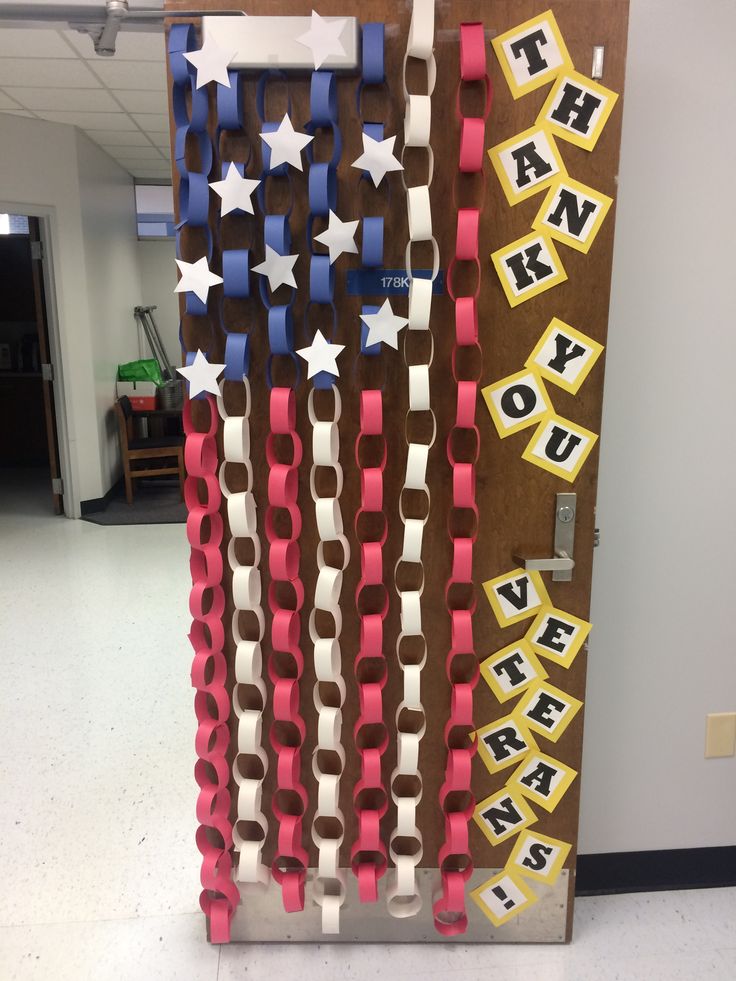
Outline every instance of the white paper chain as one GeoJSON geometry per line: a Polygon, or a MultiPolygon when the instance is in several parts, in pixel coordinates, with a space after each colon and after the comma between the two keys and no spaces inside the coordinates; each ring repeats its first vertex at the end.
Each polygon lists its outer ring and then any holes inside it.
{"type": "MultiPolygon", "coordinates": [[[[314,503],[319,540],[316,559],[318,572],[313,607],[309,619],[309,634],[313,645],[316,680],[313,691],[313,699],[318,715],[317,743],[312,760],[313,773],[318,785],[317,804],[312,826],[312,839],[318,850],[318,868],[314,883],[314,898],[322,910],[322,931],[329,934],[339,934],[340,911],[346,896],[346,875],[339,867],[339,853],[344,837],[345,820],[339,805],[340,780],[345,766],[345,752],[341,744],[342,714],[346,688],[342,675],[340,638],[342,627],[341,596],[343,573],[349,562],[350,548],[344,532],[340,501],[344,474],[339,461],[340,440],[338,424],[341,413],[341,400],[337,387],[332,385],[333,411],[331,419],[321,420],[315,412],[315,389],[309,390],[308,414],[312,429],[312,449],[313,463],[310,473],[310,489],[314,503]],[[317,472],[324,467],[334,473],[335,496],[321,496],[318,492],[317,472]],[[342,550],[342,560],[338,566],[329,565],[325,558],[325,545],[333,542],[338,543],[342,550]],[[332,631],[325,636],[317,628],[318,610],[332,618],[332,631]]],[[[321,625],[327,617],[321,616],[321,625]]]]}
{"type": "Polygon", "coordinates": [[[430,513],[430,494],[426,479],[430,448],[436,440],[436,420],[431,407],[429,374],[434,348],[431,332],[426,358],[416,363],[409,353],[415,332],[429,332],[433,282],[439,271],[439,248],[433,235],[429,185],[433,177],[434,159],[430,141],[431,119],[431,96],[437,75],[434,54],[434,0],[414,0],[406,55],[404,61],[404,92],[406,97],[404,158],[407,147],[425,149],[427,160],[427,183],[409,188],[405,182],[409,236],[406,252],[406,267],[409,280],[408,329],[404,337],[404,359],[408,373],[409,407],[406,418],[406,467],[399,509],[404,531],[402,552],[395,568],[395,582],[400,604],[401,629],[395,649],[403,675],[403,696],[396,713],[397,741],[397,765],[391,776],[391,794],[397,809],[397,824],[390,837],[389,850],[394,867],[387,888],[388,913],[397,918],[417,915],[422,904],[415,873],[423,854],[422,836],[416,822],[417,808],[422,796],[422,779],[419,763],[419,745],[426,729],[426,718],[421,699],[421,672],[426,662],[427,645],[422,622],[422,596],[425,578],[422,557],[423,532],[430,513]],[[413,278],[411,246],[418,242],[429,242],[433,253],[432,280],[413,278]],[[425,62],[427,74],[427,92],[411,95],[407,86],[407,64],[409,57],[425,62]],[[424,443],[412,438],[411,425],[422,418],[431,420],[430,440],[424,443]],[[418,493],[424,496],[424,514],[408,516],[405,511],[406,491],[416,501],[418,493]],[[411,580],[412,588],[401,588],[405,578],[411,580]]]}
{"type": "Polygon", "coordinates": [[[233,777],[238,789],[236,803],[237,813],[233,828],[233,844],[237,859],[235,875],[238,882],[267,884],[270,872],[261,859],[268,828],[267,819],[262,809],[262,784],[269,764],[262,740],[262,717],[266,702],[266,688],[263,680],[261,642],[265,632],[260,569],[261,545],[257,527],[257,510],[253,492],[253,474],[250,449],[250,432],[251,392],[248,378],[244,377],[245,408],[243,415],[229,415],[221,393],[217,400],[219,413],[223,421],[223,461],[219,470],[219,482],[226,501],[230,538],[227,551],[228,563],[232,572],[232,597],[234,608],[231,630],[235,646],[235,684],[233,690],[233,708],[237,718],[236,749],[233,761],[233,777]],[[230,491],[225,470],[231,463],[244,466],[247,488],[243,491],[230,491]],[[251,565],[241,564],[237,554],[238,539],[249,542],[251,565]],[[241,611],[253,618],[255,631],[249,629],[249,637],[243,637],[240,630],[241,611]]]}

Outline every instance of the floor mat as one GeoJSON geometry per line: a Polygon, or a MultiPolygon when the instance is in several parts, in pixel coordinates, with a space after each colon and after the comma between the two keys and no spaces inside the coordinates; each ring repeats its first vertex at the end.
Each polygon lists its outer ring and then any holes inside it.
{"type": "Polygon", "coordinates": [[[128,506],[123,493],[113,498],[105,510],[89,514],[83,516],[83,520],[100,525],[121,525],[182,523],[186,521],[187,513],[185,504],[181,500],[179,484],[160,482],[143,482],[139,480],[135,483],[133,505],[128,506]]]}

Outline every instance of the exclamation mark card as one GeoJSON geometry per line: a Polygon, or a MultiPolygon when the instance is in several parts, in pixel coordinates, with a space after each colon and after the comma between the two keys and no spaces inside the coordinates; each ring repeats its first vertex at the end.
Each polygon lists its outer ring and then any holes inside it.
{"type": "Polygon", "coordinates": [[[507,871],[503,871],[494,877],[488,880],[469,894],[482,911],[495,926],[499,927],[537,901],[537,897],[526,882],[521,877],[507,871]]]}

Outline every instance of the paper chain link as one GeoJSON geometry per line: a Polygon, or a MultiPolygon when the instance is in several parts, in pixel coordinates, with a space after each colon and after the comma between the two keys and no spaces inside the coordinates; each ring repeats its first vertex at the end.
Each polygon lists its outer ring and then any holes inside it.
{"type": "Polygon", "coordinates": [[[220,548],[223,532],[223,523],[219,511],[221,496],[216,474],[217,454],[215,435],[217,428],[217,412],[214,396],[207,397],[210,421],[207,431],[199,432],[194,428],[190,400],[186,401],[183,412],[186,476],[184,491],[187,510],[187,534],[191,547],[190,567],[192,582],[189,606],[193,620],[189,637],[194,651],[191,676],[195,693],[195,713],[197,720],[195,778],[199,788],[196,811],[199,824],[195,841],[202,856],[200,905],[210,920],[210,933],[213,943],[229,941],[231,918],[240,898],[231,874],[232,826],[230,820],[229,766],[228,761],[230,700],[226,689],[227,663],[223,652],[224,632],[222,621],[225,599],[221,583],[223,568],[220,548]],[[199,485],[205,487],[205,502],[199,500],[199,485]]]}
{"type": "MultiPolygon", "coordinates": [[[[380,824],[389,804],[381,770],[382,757],[388,745],[388,731],[383,719],[383,690],[388,675],[383,646],[383,624],[388,611],[388,591],[384,583],[383,550],[387,535],[387,518],[383,509],[383,476],[387,455],[387,445],[383,432],[383,386],[385,379],[385,359],[381,357],[381,344],[366,345],[368,328],[361,322],[361,343],[356,365],[356,376],[360,387],[359,430],[355,446],[355,458],[360,477],[360,505],[353,522],[360,551],[360,579],[356,590],[355,601],[360,621],[359,649],[354,668],[359,694],[359,716],[354,729],[354,740],[361,762],[361,775],[353,790],[353,799],[357,820],[357,836],[351,848],[351,867],[358,880],[360,902],[376,902],[378,897],[378,881],[387,868],[387,851],[380,834],[380,824]]],[[[363,132],[378,140],[383,139],[383,123],[362,119],[362,98],[366,86],[385,86],[384,51],[384,24],[368,23],[362,27],[362,76],[357,89],[356,102],[363,132]]],[[[364,266],[379,267],[383,265],[384,241],[384,215],[364,215],[362,219],[361,259],[364,266]]],[[[388,213],[386,183],[376,192],[388,213]]],[[[363,172],[359,179],[361,188],[369,188],[369,176],[363,172]]],[[[377,313],[378,307],[364,306],[362,313],[377,313]]]]}
{"type": "MultiPolygon", "coordinates": [[[[210,936],[213,943],[229,942],[232,916],[241,896],[232,879],[232,857],[233,830],[230,818],[229,766],[227,761],[230,705],[226,687],[227,665],[224,653],[222,558],[220,547],[224,528],[219,514],[220,488],[216,478],[217,452],[215,438],[217,415],[214,397],[208,396],[209,426],[205,432],[197,431],[193,423],[190,400],[185,403],[183,414],[186,476],[184,490],[187,513],[187,536],[191,546],[190,567],[192,582],[189,605],[193,620],[189,638],[194,650],[191,678],[195,693],[195,713],[197,721],[195,779],[199,788],[196,809],[198,825],[195,840],[202,857],[200,906],[210,922],[210,936]],[[200,502],[199,487],[204,488],[205,500],[200,502]]],[[[183,55],[198,45],[193,25],[174,25],[170,31],[168,48],[175,127],[175,159],[179,175],[177,243],[177,256],[182,258],[182,230],[186,227],[197,229],[204,238],[208,262],[212,254],[212,238],[208,224],[209,198],[208,176],[212,166],[212,145],[207,131],[208,99],[206,90],[196,90],[195,73],[183,55]],[[187,146],[192,140],[197,144],[201,170],[189,171],[186,161],[187,146]],[[189,109],[186,96],[192,97],[189,109]]],[[[204,318],[208,308],[192,292],[185,295],[185,313],[204,318]]],[[[194,354],[187,354],[180,325],[180,336],[187,364],[194,354]]]]}
{"type": "MultiPolygon", "coordinates": [[[[296,430],[296,388],[300,374],[295,352],[292,313],[295,290],[289,287],[290,299],[287,304],[275,304],[265,276],[261,278],[260,295],[267,312],[270,353],[266,378],[270,389],[269,428],[266,445],[266,461],[269,469],[265,534],[269,544],[268,562],[271,581],[268,592],[268,603],[271,614],[269,678],[273,686],[273,722],[269,733],[271,746],[277,757],[276,785],[271,806],[278,825],[277,843],[271,873],[281,887],[285,912],[303,910],[308,854],[302,843],[302,825],[308,797],[301,779],[301,751],[306,731],[300,708],[300,679],[305,665],[301,645],[301,611],[304,601],[304,589],[300,574],[300,538],[302,518],[298,503],[299,468],[302,458],[302,442],[296,430]],[[274,384],[273,373],[275,360],[290,362],[294,376],[291,385],[274,384]]],[[[283,255],[290,250],[289,212],[282,214],[264,214],[264,242],[283,255]]],[[[282,176],[292,185],[286,164],[271,169],[269,146],[262,141],[263,166],[257,200],[265,213],[267,181],[282,176]]],[[[275,130],[279,124],[265,120],[266,87],[278,73],[264,73],[258,82],[257,111],[264,131],[275,130]]]]}
{"type": "MultiPolygon", "coordinates": [[[[473,552],[478,532],[478,510],[475,491],[476,469],[480,438],[476,420],[477,391],[482,364],[482,352],[479,340],[477,302],[480,290],[479,225],[481,206],[458,209],[455,255],[448,270],[448,292],[455,305],[455,342],[452,358],[452,371],[457,393],[455,424],[447,437],[447,456],[452,472],[453,498],[448,527],[453,549],[452,570],[444,592],[451,625],[451,646],[446,661],[446,672],[452,687],[450,716],[445,728],[447,755],[445,778],[440,791],[440,803],[445,819],[444,840],[438,853],[442,892],[433,905],[435,928],[447,937],[464,933],[468,924],[464,889],[474,869],[469,843],[468,828],[476,802],[471,789],[471,767],[477,744],[470,739],[473,729],[473,691],[480,673],[473,635],[473,616],[477,602],[473,582],[473,552]],[[479,274],[475,294],[457,297],[453,288],[456,262],[474,263],[479,274]],[[465,378],[459,370],[458,350],[475,349],[477,363],[465,378]],[[473,448],[460,459],[456,453],[455,440],[464,433],[473,433],[473,448]]],[[[462,87],[482,82],[486,92],[486,107],[483,117],[464,117],[460,113],[461,133],[457,181],[469,183],[470,175],[482,173],[485,141],[485,122],[490,110],[491,91],[486,69],[486,41],[482,23],[463,23],[460,28],[460,82],[458,90],[458,110],[462,87]]]]}
{"type": "MultiPolygon", "coordinates": [[[[340,642],[342,627],[341,595],[343,575],[351,554],[344,531],[340,500],[344,474],[339,460],[341,400],[334,375],[323,371],[314,376],[307,409],[312,430],[312,461],[310,484],[319,538],[316,560],[318,572],[308,630],[313,647],[316,680],[312,695],[318,717],[317,742],[312,759],[312,770],[317,783],[317,804],[310,833],[319,855],[313,895],[322,912],[322,932],[336,935],[340,930],[340,912],[346,896],[345,873],[339,869],[340,848],[344,839],[345,818],[339,806],[340,780],[347,760],[341,743],[342,711],[346,693],[340,642]],[[319,417],[316,410],[317,392],[322,389],[321,404],[331,392],[332,410],[327,420],[319,417]],[[327,479],[334,491],[327,495],[319,493],[320,477],[326,470],[332,473],[327,479]],[[333,556],[334,543],[338,545],[342,554],[336,565],[333,556]]],[[[316,219],[326,219],[337,206],[337,170],[341,141],[337,110],[337,82],[333,72],[315,71],[311,76],[310,107],[311,119],[305,130],[314,135],[325,129],[332,131],[333,159],[326,163],[316,162],[314,142],[308,146],[309,178],[309,213],[307,221],[307,242],[310,253],[309,300],[305,315],[305,333],[310,337],[309,315],[317,313],[322,334],[333,340],[337,321],[334,300],[334,272],[329,255],[314,252],[313,227],[316,219]],[[322,323],[329,317],[329,327],[322,323]]]]}
{"type": "Polygon", "coordinates": [[[439,271],[439,248],[433,235],[429,185],[433,175],[433,152],[430,142],[431,120],[431,98],[436,76],[434,53],[434,0],[414,0],[403,72],[403,85],[406,103],[403,161],[409,148],[424,150],[427,160],[427,183],[409,187],[403,174],[410,237],[406,250],[406,265],[409,281],[409,322],[404,336],[403,353],[409,384],[409,408],[404,425],[407,449],[404,482],[400,493],[399,510],[404,532],[402,551],[394,571],[395,585],[400,605],[400,628],[395,651],[403,676],[403,696],[396,713],[397,745],[397,764],[391,776],[391,794],[397,809],[397,823],[390,836],[390,853],[394,868],[387,890],[388,912],[395,917],[414,916],[423,906],[415,871],[423,855],[423,838],[417,823],[417,809],[422,797],[423,784],[419,761],[420,742],[426,730],[426,718],[421,696],[421,673],[427,659],[427,645],[422,622],[422,598],[425,576],[422,554],[423,536],[430,512],[430,495],[427,483],[429,452],[436,439],[436,419],[431,406],[429,372],[433,357],[433,339],[430,326],[433,282],[439,271]],[[412,266],[412,245],[428,241],[433,251],[432,279],[414,278],[412,266]],[[426,63],[427,90],[424,94],[409,94],[407,83],[407,66],[409,57],[426,63]],[[421,440],[413,431],[424,423],[425,439],[421,440]]]}
{"type": "MultiPolygon", "coordinates": [[[[266,885],[269,873],[263,862],[262,853],[268,830],[268,822],[262,808],[262,790],[268,764],[262,736],[262,718],[267,698],[263,677],[261,644],[265,631],[260,567],[261,543],[257,525],[257,511],[253,488],[250,430],[251,394],[248,378],[250,333],[228,328],[228,298],[248,298],[250,290],[250,251],[246,249],[221,249],[223,276],[223,297],[220,309],[220,322],[225,335],[225,373],[217,405],[223,424],[223,459],[219,471],[220,488],[227,502],[229,538],[226,555],[232,574],[230,597],[234,608],[231,626],[231,635],[235,652],[235,682],[232,695],[233,709],[238,720],[233,753],[232,773],[237,789],[233,842],[237,860],[236,879],[241,882],[266,885]],[[227,410],[226,397],[230,385],[242,389],[243,413],[231,415],[227,410]],[[233,466],[243,467],[246,489],[234,491],[228,486],[228,474],[233,466]],[[249,561],[242,563],[238,557],[245,550],[249,561]]],[[[229,71],[230,87],[217,84],[218,133],[216,142],[224,180],[230,166],[229,133],[244,137],[242,85],[238,71],[229,71]]],[[[218,210],[217,235],[222,242],[222,225],[234,223],[241,237],[250,230],[252,222],[238,211],[221,218],[218,210]]],[[[244,177],[250,158],[250,150],[247,159],[236,163],[239,173],[244,177]]]]}

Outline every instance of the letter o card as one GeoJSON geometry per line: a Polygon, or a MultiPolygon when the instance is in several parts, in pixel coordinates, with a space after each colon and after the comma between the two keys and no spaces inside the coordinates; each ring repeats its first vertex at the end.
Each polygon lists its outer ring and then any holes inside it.
{"type": "Polygon", "coordinates": [[[535,369],[546,379],[561,387],[572,394],[576,394],[604,349],[601,344],[557,318],[553,318],[536,346],[525,363],[527,367],[535,369]]]}
{"type": "Polygon", "coordinates": [[[577,775],[577,771],[553,758],[541,753],[532,753],[514,772],[506,784],[508,788],[517,790],[530,800],[539,805],[549,812],[553,811],[577,775]]]}
{"type": "Polygon", "coordinates": [[[497,772],[520,761],[532,751],[538,748],[534,739],[524,725],[517,719],[510,715],[477,730],[476,735],[478,750],[485,764],[491,773],[497,772]]]}
{"type": "Polygon", "coordinates": [[[494,926],[499,927],[516,915],[536,902],[538,898],[526,882],[513,872],[505,870],[470,892],[471,897],[494,926]]]}
{"type": "Polygon", "coordinates": [[[518,568],[510,572],[483,583],[483,587],[500,626],[505,627],[531,616],[543,606],[551,605],[540,572],[518,568]]]}
{"type": "Polygon", "coordinates": [[[515,306],[567,280],[567,275],[551,238],[540,233],[532,233],[492,253],[491,259],[495,267],[505,294],[511,307],[515,306]]]}
{"type": "Polygon", "coordinates": [[[553,13],[549,10],[494,38],[491,42],[514,99],[521,97],[557,77],[563,69],[573,70],[573,65],[553,13]]]}
{"type": "Polygon", "coordinates": [[[596,434],[572,422],[554,414],[550,414],[542,420],[529,443],[522,454],[522,458],[570,482],[574,481],[598,438],[596,434]]]}
{"type": "Polygon", "coordinates": [[[553,885],[562,870],[571,848],[569,843],[531,831],[524,831],[515,844],[508,861],[507,868],[532,879],[553,885]]]}
{"type": "Polygon", "coordinates": [[[553,661],[568,669],[580,650],[590,631],[592,624],[556,608],[542,608],[526,636],[527,641],[536,653],[553,661]]]}
{"type": "Polygon", "coordinates": [[[521,718],[528,728],[556,742],[564,732],[583,705],[581,701],[553,686],[547,681],[542,681],[528,691],[518,704],[514,713],[517,718],[521,718]]]}
{"type": "Polygon", "coordinates": [[[576,72],[566,72],[559,76],[552,88],[537,118],[537,124],[550,127],[555,135],[589,151],[593,150],[618,97],[614,92],[576,72]]]}
{"type": "Polygon", "coordinates": [[[523,639],[504,648],[483,661],[480,666],[480,672],[499,702],[504,702],[525,690],[537,680],[542,680],[548,676],[542,664],[537,658],[526,640],[523,639]]]}
{"type": "Polygon", "coordinates": [[[582,253],[588,253],[607,213],[614,199],[604,194],[568,177],[560,177],[551,187],[532,225],[535,230],[546,233],[556,240],[582,253]]]}
{"type": "Polygon", "coordinates": [[[539,422],[542,417],[553,409],[542,379],[532,370],[526,369],[498,381],[482,389],[482,394],[500,438],[504,438],[527,427],[539,422]]]}
{"type": "Polygon", "coordinates": [[[533,127],[491,148],[487,152],[510,205],[514,205],[547,187],[560,175],[568,175],[553,136],[544,127],[533,127]]]}

